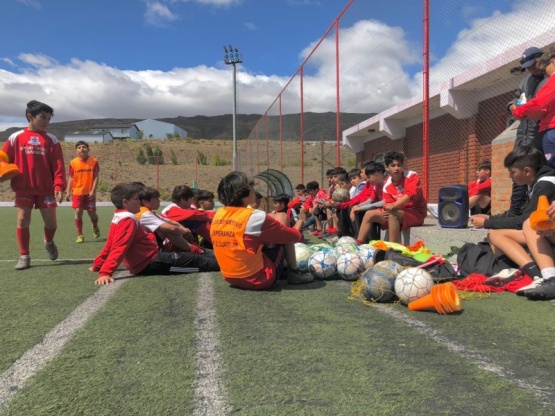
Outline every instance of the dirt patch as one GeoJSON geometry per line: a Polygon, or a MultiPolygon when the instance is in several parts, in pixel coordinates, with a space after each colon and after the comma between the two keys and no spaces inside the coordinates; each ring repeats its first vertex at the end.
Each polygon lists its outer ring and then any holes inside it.
{"type": "MultiPolygon", "coordinates": [[[[140,164],[137,160],[141,148],[145,154],[145,142],[116,142],[107,144],[91,143],[91,155],[99,159],[100,169],[100,179],[98,197],[99,201],[109,201],[109,190],[118,182],[139,181],[159,189],[164,200],[168,200],[174,187],[183,184],[191,186],[195,183],[200,188],[209,190],[215,193],[220,179],[232,169],[232,142],[228,140],[182,139],[149,142],[153,149],[160,148],[164,159],[164,164],[140,164]],[[198,155],[205,155],[207,165],[196,163],[198,155]],[[226,162],[230,164],[217,166],[226,162]]],[[[294,186],[299,183],[315,180],[322,184],[325,170],[329,169],[336,158],[336,145],[329,143],[313,143],[305,144],[304,169],[304,181],[301,174],[299,142],[289,142],[282,146],[271,145],[267,147],[264,141],[247,149],[246,143],[240,142],[238,148],[239,169],[252,176],[266,169],[266,159],[270,160],[270,168],[282,171],[287,175],[294,186]],[[260,161],[260,165],[255,165],[256,161],[260,161]]],[[[340,151],[342,164],[347,170],[354,166],[355,155],[348,149],[342,146],[340,151]]],[[[7,181],[0,184],[0,201],[11,201],[15,196],[7,181]]],[[[74,143],[62,143],[66,167],[75,155],[74,143]]],[[[262,182],[259,187],[264,188],[262,182]]]]}

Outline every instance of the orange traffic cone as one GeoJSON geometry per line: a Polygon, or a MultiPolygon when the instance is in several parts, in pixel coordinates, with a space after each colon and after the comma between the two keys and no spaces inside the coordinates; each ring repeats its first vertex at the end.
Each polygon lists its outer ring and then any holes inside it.
{"type": "Polygon", "coordinates": [[[18,169],[17,165],[13,164],[14,163],[9,163],[9,159],[7,154],[4,151],[0,150],[0,182],[10,179],[20,173],[19,169],[18,169]]]}
{"type": "Polygon", "coordinates": [[[461,303],[455,287],[451,282],[440,284],[432,286],[431,293],[408,304],[408,309],[413,311],[426,310],[435,310],[440,314],[446,314],[461,311],[461,303]]]}
{"type": "Polygon", "coordinates": [[[538,231],[542,231],[551,229],[555,228],[555,223],[551,221],[547,214],[547,210],[549,207],[549,203],[547,197],[544,195],[540,195],[538,201],[537,210],[533,212],[530,216],[530,224],[532,229],[538,231]]]}

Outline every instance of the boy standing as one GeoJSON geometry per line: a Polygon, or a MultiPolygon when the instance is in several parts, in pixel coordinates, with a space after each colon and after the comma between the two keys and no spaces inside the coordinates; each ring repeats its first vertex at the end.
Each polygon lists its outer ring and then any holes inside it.
{"type": "MultiPolygon", "coordinates": [[[[217,210],[210,229],[214,249],[214,253],[221,267],[223,277],[231,286],[252,290],[267,290],[280,277],[284,256],[289,267],[287,278],[288,284],[301,284],[313,281],[313,277],[299,271],[296,263],[294,242],[300,242],[302,237],[299,231],[286,225],[287,219],[285,214],[279,215],[280,219],[267,215],[264,211],[246,208],[255,202],[255,193],[253,185],[243,172],[234,171],[225,176],[220,182],[218,189],[219,201],[225,206],[217,210]]],[[[299,219],[298,226],[303,223],[299,219]]]]}
{"type": "Polygon", "coordinates": [[[52,107],[34,100],[28,103],[25,114],[29,123],[28,127],[12,134],[4,145],[3,150],[8,156],[10,161],[17,165],[21,173],[11,179],[11,187],[15,193],[15,204],[17,211],[16,237],[19,245],[20,257],[15,267],[16,271],[30,268],[30,253],[29,249],[30,235],[29,228],[31,220],[32,208],[39,209],[44,222],[44,236],[45,248],[50,259],[55,261],[58,257],[58,250],[53,240],[57,227],[56,209],[57,202],[61,202],[66,185],[65,167],[61,145],[57,138],[47,131],[51,119],[54,113],[52,107]]]}
{"type": "Polygon", "coordinates": [[[84,243],[83,228],[83,211],[86,210],[92,222],[93,234],[95,238],[100,238],[100,232],[98,226],[98,216],[96,212],[96,190],[98,185],[99,175],[99,165],[97,159],[89,155],[90,149],[88,144],[83,141],[78,141],[75,146],[77,157],[70,162],[68,188],[66,199],[68,201],[72,200],[72,206],[75,210],[75,225],[77,233],[77,238],[76,243],[84,243]]]}
{"type": "Polygon", "coordinates": [[[114,282],[113,274],[122,262],[133,275],[145,275],[168,274],[174,271],[190,272],[218,271],[219,267],[214,258],[189,252],[169,252],[159,251],[153,235],[146,232],[144,228],[140,226],[139,221],[135,216],[140,210],[141,205],[139,197],[141,186],[130,183],[123,183],[115,186],[111,191],[111,199],[116,209],[108,234],[107,241],[100,254],[96,257],[90,270],[94,272],[99,272],[99,276],[94,283],[104,285],[114,282]]]}

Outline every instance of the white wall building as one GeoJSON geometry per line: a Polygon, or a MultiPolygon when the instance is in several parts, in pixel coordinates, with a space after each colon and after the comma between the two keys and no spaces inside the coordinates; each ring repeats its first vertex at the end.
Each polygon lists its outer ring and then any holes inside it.
{"type": "Polygon", "coordinates": [[[89,131],[77,131],[77,132],[66,134],[64,138],[65,142],[73,142],[84,141],[88,143],[108,143],[113,141],[114,139],[111,133],[108,131],[93,132],[89,131]]]}

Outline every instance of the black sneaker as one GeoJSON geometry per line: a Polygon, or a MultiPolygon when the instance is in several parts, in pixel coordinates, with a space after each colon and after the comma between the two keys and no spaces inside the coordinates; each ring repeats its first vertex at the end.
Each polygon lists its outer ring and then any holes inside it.
{"type": "Polygon", "coordinates": [[[312,282],[315,278],[311,275],[306,273],[304,273],[297,269],[298,270],[289,270],[287,273],[287,283],[292,285],[296,285],[308,283],[312,282]]]}
{"type": "Polygon", "coordinates": [[[555,299],[555,276],[544,279],[538,286],[525,291],[524,294],[528,299],[535,300],[548,300],[555,299]]]}

